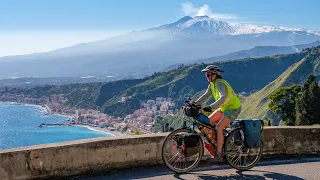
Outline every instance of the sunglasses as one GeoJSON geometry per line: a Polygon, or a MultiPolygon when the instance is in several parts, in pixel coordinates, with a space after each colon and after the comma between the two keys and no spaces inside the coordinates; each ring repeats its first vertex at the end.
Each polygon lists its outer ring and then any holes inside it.
{"type": "Polygon", "coordinates": [[[206,77],[211,77],[213,75],[210,73],[206,73],[206,77]]]}

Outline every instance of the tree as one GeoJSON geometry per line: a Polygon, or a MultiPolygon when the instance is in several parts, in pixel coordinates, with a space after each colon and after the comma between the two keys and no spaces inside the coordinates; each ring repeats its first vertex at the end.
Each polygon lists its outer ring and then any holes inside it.
{"type": "Polygon", "coordinates": [[[154,131],[157,132],[163,132],[165,121],[164,123],[164,118],[160,116],[158,116],[158,115],[154,117],[154,123],[153,121],[154,127],[154,131]]]}
{"type": "Polygon", "coordinates": [[[282,121],[286,122],[287,125],[295,125],[296,115],[296,109],[295,111],[296,105],[296,98],[301,90],[301,86],[299,85],[294,85],[292,86],[286,87],[282,87],[275,92],[270,95],[269,97],[271,101],[270,101],[268,105],[271,110],[275,113],[280,115],[281,117],[282,121]]]}
{"type": "Polygon", "coordinates": [[[302,91],[301,95],[297,98],[296,107],[296,124],[299,125],[306,125],[319,124],[320,122],[320,110],[319,112],[320,106],[320,89],[317,83],[316,77],[312,75],[310,75],[304,85],[302,91]]]}
{"type": "Polygon", "coordinates": [[[170,126],[173,122],[175,119],[174,115],[168,114],[163,118],[164,122],[164,123],[168,123],[169,125],[170,126]]]}

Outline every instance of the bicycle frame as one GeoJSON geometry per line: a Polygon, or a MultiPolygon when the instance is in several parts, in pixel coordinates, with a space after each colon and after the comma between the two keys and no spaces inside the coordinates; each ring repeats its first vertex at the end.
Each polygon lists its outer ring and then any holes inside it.
{"type": "MultiPolygon", "coordinates": [[[[216,131],[215,128],[215,126],[210,126],[204,123],[203,123],[195,118],[193,118],[194,120],[192,126],[192,133],[193,133],[197,132],[195,130],[195,126],[199,129],[201,133],[205,138],[211,145],[214,145],[205,132],[204,132],[202,127],[200,126],[203,126],[210,129],[211,130],[216,131]]],[[[231,133],[228,130],[224,129],[223,130],[226,135],[226,137],[231,133]]]]}

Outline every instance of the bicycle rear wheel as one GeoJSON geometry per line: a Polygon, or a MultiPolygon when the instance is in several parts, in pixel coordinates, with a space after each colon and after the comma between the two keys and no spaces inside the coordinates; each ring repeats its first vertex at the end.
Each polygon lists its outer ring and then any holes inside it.
{"type": "Polygon", "coordinates": [[[178,129],[172,132],[166,137],[162,146],[162,158],[165,165],[171,170],[177,173],[186,173],[191,171],[198,166],[202,158],[204,150],[203,143],[203,142],[200,136],[199,137],[199,142],[196,148],[195,147],[195,151],[191,152],[191,155],[186,154],[184,150],[182,145],[177,142],[177,138],[182,135],[184,134],[188,134],[190,130],[186,129],[178,129]]]}
{"type": "Polygon", "coordinates": [[[234,138],[234,134],[238,133],[242,134],[241,131],[243,131],[239,128],[234,130],[233,130],[227,138],[225,142],[224,148],[225,156],[229,165],[234,168],[241,171],[248,170],[254,167],[260,160],[262,155],[263,149],[262,143],[260,147],[254,148],[246,148],[243,141],[243,136],[241,140],[241,141],[236,142],[234,138]]]}

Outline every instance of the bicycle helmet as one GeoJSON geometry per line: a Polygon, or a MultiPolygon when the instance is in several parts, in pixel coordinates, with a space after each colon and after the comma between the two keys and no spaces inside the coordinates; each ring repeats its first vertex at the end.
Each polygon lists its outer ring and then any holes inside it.
{"type": "Polygon", "coordinates": [[[200,71],[203,72],[210,72],[211,73],[220,75],[220,72],[225,72],[221,70],[218,66],[214,65],[210,65],[208,66],[204,69],[200,71]]]}

